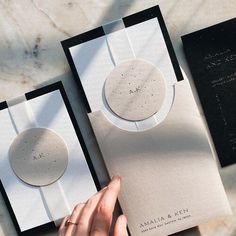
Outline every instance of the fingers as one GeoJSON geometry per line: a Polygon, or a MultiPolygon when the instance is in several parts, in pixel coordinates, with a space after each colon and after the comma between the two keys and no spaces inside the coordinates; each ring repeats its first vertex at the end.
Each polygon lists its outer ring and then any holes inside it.
{"type": "MultiPolygon", "coordinates": [[[[102,190],[89,199],[85,204],[78,204],[74,209],[71,216],[65,218],[63,221],[59,230],[59,236],[70,236],[74,235],[87,236],[108,236],[112,220],[112,217],[114,209],[120,189],[120,177],[115,176],[107,187],[102,190]],[[68,220],[73,223],[72,224],[65,225],[68,220]]],[[[122,219],[117,220],[116,232],[124,232],[124,234],[119,234],[122,236],[127,236],[126,225],[126,218],[122,219]]]]}
{"type": "MultiPolygon", "coordinates": [[[[78,222],[79,214],[80,216],[81,211],[83,208],[85,204],[84,203],[80,203],[76,205],[72,212],[71,216],[69,218],[70,221],[76,223],[78,222]]],[[[78,225],[74,224],[69,224],[67,227],[67,229],[65,235],[65,236],[69,235],[68,236],[74,235],[73,234],[75,231],[78,225]]]]}
{"type": "Polygon", "coordinates": [[[59,232],[59,236],[64,236],[67,229],[66,225],[65,225],[67,220],[69,219],[69,216],[66,216],[63,220],[60,226],[59,230],[58,234],[59,232]]]}
{"type": "Polygon", "coordinates": [[[91,228],[90,235],[91,236],[105,236],[109,235],[109,232],[112,220],[112,217],[114,209],[120,189],[120,178],[119,176],[115,176],[110,183],[107,188],[97,206],[94,213],[94,216],[91,228]]]}
{"type": "Polygon", "coordinates": [[[119,216],[116,222],[114,229],[114,236],[128,236],[127,227],[127,219],[124,215],[120,215],[122,216],[119,216]]]}
{"type": "Polygon", "coordinates": [[[101,191],[97,193],[88,200],[85,204],[85,205],[81,211],[81,213],[78,219],[78,225],[76,231],[76,235],[82,236],[86,236],[89,235],[89,234],[91,227],[95,210],[105,191],[106,191],[107,187],[106,187],[101,190],[101,191]]]}

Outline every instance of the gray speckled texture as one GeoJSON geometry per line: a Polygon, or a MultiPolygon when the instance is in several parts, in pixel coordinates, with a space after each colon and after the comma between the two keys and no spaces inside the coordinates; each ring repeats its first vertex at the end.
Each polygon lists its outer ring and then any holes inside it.
{"type": "Polygon", "coordinates": [[[38,186],[43,186],[48,185],[58,180],[62,176],[66,169],[68,161],[68,151],[66,145],[61,137],[54,132],[48,129],[44,128],[31,128],[33,129],[28,129],[18,134],[10,147],[9,152],[9,157],[10,163],[16,175],[22,180],[27,183],[31,185],[38,186]]]}
{"type": "Polygon", "coordinates": [[[134,121],[143,120],[148,118],[156,113],[160,108],[163,102],[165,94],[165,83],[163,77],[161,73],[155,66],[150,63],[143,60],[133,59],[124,62],[115,67],[113,71],[109,74],[106,80],[105,87],[105,93],[106,99],[110,107],[116,114],[124,119],[134,121]]]}

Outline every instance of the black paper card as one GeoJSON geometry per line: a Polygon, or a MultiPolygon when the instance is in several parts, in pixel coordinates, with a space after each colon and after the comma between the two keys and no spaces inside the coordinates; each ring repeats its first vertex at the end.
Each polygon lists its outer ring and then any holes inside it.
{"type": "Polygon", "coordinates": [[[193,33],[183,36],[182,39],[185,53],[200,99],[206,118],[213,140],[220,162],[223,167],[231,164],[236,163],[236,18],[193,33]]]}

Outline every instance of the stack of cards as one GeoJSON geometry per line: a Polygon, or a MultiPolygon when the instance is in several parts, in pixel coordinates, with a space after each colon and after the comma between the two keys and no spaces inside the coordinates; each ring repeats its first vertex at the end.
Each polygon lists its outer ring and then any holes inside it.
{"type": "Polygon", "coordinates": [[[85,96],[90,121],[105,163],[110,176],[117,174],[122,177],[122,187],[119,199],[123,212],[128,216],[128,224],[131,234],[136,236],[147,235],[168,235],[197,225],[211,219],[229,214],[230,210],[224,189],[207,138],[205,129],[191,91],[187,78],[183,78],[166,28],[159,7],[156,6],[77,36],[62,42],[63,47],[79,88],[85,96]]]}
{"type": "Polygon", "coordinates": [[[79,130],[79,128],[64,90],[62,83],[59,82],[25,94],[21,97],[5,102],[0,103],[0,147],[1,151],[0,156],[0,175],[1,183],[0,188],[19,235],[34,235],[37,230],[52,228],[64,217],[69,214],[77,203],[85,201],[99,189],[99,185],[86,148],[79,130]]]}

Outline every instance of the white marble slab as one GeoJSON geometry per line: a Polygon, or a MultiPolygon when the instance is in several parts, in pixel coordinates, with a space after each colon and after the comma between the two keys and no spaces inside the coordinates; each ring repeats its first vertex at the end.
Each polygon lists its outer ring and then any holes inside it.
{"type": "MultiPolygon", "coordinates": [[[[166,22],[177,56],[182,67],[190,78],[191,78],[183,52],[180,36],[185,34],[231,18],[235,17],[236,13],[236,4],[235,0],[229,0],[225,1],[219,0],[136,0],[79,0],[75,1],[71,0],[50,1],[42,0],[28,0],[14,1],[0,0],[0,7],[0,94],[0,100],[8,99],[33,89],[38,84],[47,84],[53,81],[63,80],[75,113],[78,115],[84,108],[80,106],[81,102],[81,98],[77,91],[65,57],[59,41],[80,33],[121,17],[138,11],[154,5],[159,4],[166,22]]],[[[179,236],[236,236],[236,164],[220,171],[234,215],[230,217],[202,225],[200,227],[176,234],[179,236]]],[[[91,136],[91,131],[88,125],[86,116],[80,116],[78,122],[84,122],[82,132],[85,138],[90,152],[93,153],[95,166],[98,171],[99,177],[102,182],[106,183],[107,177],[97,149],[91,136]]],[[[12,223],[1,195],[0,196],[0,236],[15,236],[16,234],[12,223]]],[[[49,232],[46,234],[39,234],[50,236],[58,234],[55,232],[49,232]]]]}

